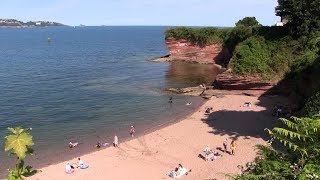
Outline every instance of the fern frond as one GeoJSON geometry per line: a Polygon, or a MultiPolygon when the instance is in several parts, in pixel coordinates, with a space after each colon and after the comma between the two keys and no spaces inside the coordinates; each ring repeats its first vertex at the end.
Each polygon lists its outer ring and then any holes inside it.
{"type": "Polygon", "coordinates": [[[273,135],[273,138],[279,140],[280,142],[294,151],[298,150],[298,151],[302,150],[299,146],[299,145],[294,142],[290,141],[290,139],[288,139],[284,136],[278,135],[273,135]]]}
{"type": "Polygon", "coordinates": [[[298,130],[298,124],[295,123],[291,121],[284,118],[280,118],[279,120],[284,124],[291,129],[293,129],[298,130]]]}
{"type": "Polygon", "coordinates": [[[273,134],[278,134],[283,136],[288,137],[291,139],[292,139],[296,138],[300,140],[303,139],[301,140],[306,141],[307,136],[304,135],[299,133],[295,132],[282,128],[273,128],[272,131],[273,134]]]}

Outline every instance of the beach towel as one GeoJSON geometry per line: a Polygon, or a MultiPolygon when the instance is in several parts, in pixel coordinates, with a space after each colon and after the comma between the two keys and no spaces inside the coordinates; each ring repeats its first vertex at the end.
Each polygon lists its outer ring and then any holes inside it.
{"type": "Polygon", "coordinates": [[[71,169],[65,172],[68,174],[70,174],[74,173],[74,169],[71,169]]]}
{"type": "Polygon", "coordinates": [[[107,147],[111,144],[107,143],[104,143],[100,145],[103,147],[107,147]]]}
{"type": "Polygon", "coordinates": [[[83,164],[79,166],[81,170],[82,169],[86,169],[90,166],[89,165],[83,164]]]}
{"type": "Polygon", "coordinates": [[[179,178],[188,173],[188,170],[186,168],[182,168],[180,172],[175,178],[179,178]]]}

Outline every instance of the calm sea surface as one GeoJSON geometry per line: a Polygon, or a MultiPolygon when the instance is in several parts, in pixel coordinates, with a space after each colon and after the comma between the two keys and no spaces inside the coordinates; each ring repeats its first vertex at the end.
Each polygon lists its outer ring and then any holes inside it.
{"type": "Polygon", "coordinates": [[[6,166],[15,160],[4,152],[4,136],[8,134],[7,127],[33,127],[31,133],[34,137],[36,155],[28,160],[35,165],[47,164],[78,156],[86,152],[93,151],[93,147],[97,141],[106,142],[112,142],[112,138],[116,133],[120,138],[120,142],[128,138],[128,130],[131,125],[135,125],[137,133],[141,134],[168,123],[173,122],[191,112],[202,103],[202,99],[195,97],[188,97],[169,94],[162,90],[168,87],[183,87],[213,81],[215,74],[215,66],[180,63],[156,63],[146,60],[168,54],[164,40],[164,31],[167,27],[86,27],[80,28],[60,27],[58,28],[32,28],[12,29],[6,28],[0,29],[0,153],[1,173],[5,172],[6,166]],[[79,148],[70,149],[66,146],[70,140],[80,142],[79,148]],[[168,102],[168,98],[173,95],[173,102],[171,106],[168,102]],[[189,101],[193,103],[190,107],[185,105],[189,101]],[[51,37],[51,43],[46,40],[51,37]]]}

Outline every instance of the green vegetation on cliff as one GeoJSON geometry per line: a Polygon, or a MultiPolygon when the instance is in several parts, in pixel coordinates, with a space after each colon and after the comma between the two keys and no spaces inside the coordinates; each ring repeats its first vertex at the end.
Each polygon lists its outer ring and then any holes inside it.
{"type": "Polygon", "coordinates": [[[165,33],[166,38],[170,38],[171,37],[177,39],[183,39],[187,40],[196,45],[198,45],[202,47],[208,44],[215,43],[217,42],[222,43],[223,42],[222,35],[223,30],[222,32],[220,29],[212,27],[200,28],[199,28],[177,27],[179,28],[174,28],[168,29],[165,33]]]}

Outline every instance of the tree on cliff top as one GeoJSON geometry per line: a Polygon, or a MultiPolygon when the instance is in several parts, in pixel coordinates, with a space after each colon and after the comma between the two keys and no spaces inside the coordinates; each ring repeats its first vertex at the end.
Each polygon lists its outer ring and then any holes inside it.
{"type": "Polygon", "coordinates": [[[237,22],[236,25],[237,27],[240,26],[252,27],[255,26],[260,26],[260,24],[256,19],[255,17],[246,17],[242,19],[237,22]]]}
{"type": "Polygon", "coordinates": [[[320,26],[320,0],[278,0],[278,4],[279,4],[276,8],[276,15],[281,17],[287,20],[289,22],[285,25],[289,27],[291,34],[297,36],[306,35],[315,30],[319,30],[320,26]]]}

